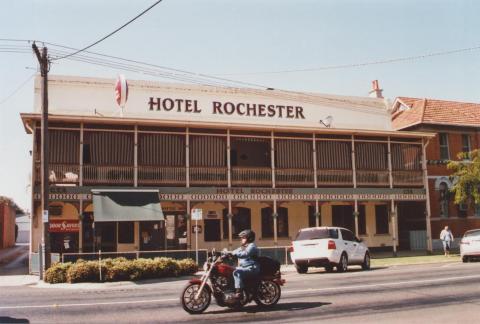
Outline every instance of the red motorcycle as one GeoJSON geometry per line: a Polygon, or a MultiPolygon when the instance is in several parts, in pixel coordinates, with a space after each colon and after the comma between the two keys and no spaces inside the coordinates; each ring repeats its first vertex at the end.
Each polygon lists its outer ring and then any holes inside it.
{"type": "Polygon", "coordinates": [[[265,307],[271,307],[278,303],[281,296],[281,287],[286,282],[281,277],[279,262],[267,257],[258,257],[257,260],[260,266],[260,272],[258,276],[245,280],[245,287],[242,291],[242,297],[239,299],[235,297],[233,274],[236,266],[233,266],[234,256],[228,253],[219,253],[212,251],[204,265],[204,273],[201,278],[197,278],[191,279],[184,289],[180,297],[180,300],[185,311],[191,314],[199,314],[205,311],[209,306],[213,295],[218,305],[222,307],[227,307],[235,309],[239,309],[253,300],[258,306],[265,307]]]}

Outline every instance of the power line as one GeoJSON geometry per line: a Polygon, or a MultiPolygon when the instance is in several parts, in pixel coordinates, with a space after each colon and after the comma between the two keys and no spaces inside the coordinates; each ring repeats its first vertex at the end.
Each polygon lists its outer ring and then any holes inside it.
{"type": "Polygon", "coordinates": [[[21,89],[30,81],[32,77],[36,75],[36,73],[35,73],[31,75],[23,82],[14,90],[6,97],[2,100],[0,101],[0,105],[4,104],[7,101],[12,97],[21,89]]]}
{"type": "Polygon", "coordinates": [[[432,57],[439,56],[443,56],[465,52],[480,50],[480,46],[475,46],[473,47],[464,48],[442,51],[429,53],[425,54],[395,58],[372,61],[365,62],[361,63],[343,64],[338,65],[324,66],[312,68],[294,69],[274,71],[244,72],[246,73],[234,73],[214,74],[217,75],[222,75],[226,76],[231,75],[250,75],[273,74],[293,73],[304,72],[315,72],[320,71],[342,69],[362,67],[366,66],[375,65],[403,62],[408,61],[412,61],[432,57]]]}
{"type": "Polygon", "coordinates": [[[154,7],[162,1],[163,0],[158,0],[152,5],[130,20],[112,32],[105,36],[99,40],[86,47],[75,52],[64,56],[62,57],[58,57],[51,60],[58,60],[66,58],[72,56],[92,47],[96,45],[111,36],[130,24],[131,23],[143,15],[154,7]]]}

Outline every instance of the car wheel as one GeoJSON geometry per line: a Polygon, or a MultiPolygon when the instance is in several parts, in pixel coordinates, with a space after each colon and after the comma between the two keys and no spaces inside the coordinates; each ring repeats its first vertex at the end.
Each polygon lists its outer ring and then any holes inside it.
{"type": "Polygon", "coordinates": [[[469,257],[467,256],[463,256],[462,259],[463,263],[466,263],[470,261],[469,257]]]}
{"type": "Polygon", "coordinates": [[[325,271],[329,273],[333,272],[333,266],[331,265],[327,265],[329,266],[325,266],[325,271]]]}
{"type": "Polygon", "coordinates": [[[296,265],[296,269],[299,274],[302,274],[307,273],[308,269],[308,266],[306,265],[296,265]]]}
{"type": "Polygon", "coordinates": [[[369,270],[371,265],[370,260],[371,262],[369,253],[366,253],[362,264],[362,269],[365,270],[369,270]]]}
{"type": "Polygon", "coordinates": [[[342,253],[339,263],[336,267],[337,268],[337,272],[346,272],[348,268],[348,259],[346,254],[344,253],[342,253]]]}

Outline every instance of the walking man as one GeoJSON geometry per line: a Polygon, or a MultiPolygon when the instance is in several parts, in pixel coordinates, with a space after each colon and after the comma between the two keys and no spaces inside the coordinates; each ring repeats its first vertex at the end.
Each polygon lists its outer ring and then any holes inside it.
{"type": "Polygon", "coordinates": [[[445,255],[445,256],[449,256],[452,245],[454,239],[453,235],[448,226],[444,226],[446,227],[441,231],[440,236],[440,240],[442,240],[443,247],[445,255]]]}

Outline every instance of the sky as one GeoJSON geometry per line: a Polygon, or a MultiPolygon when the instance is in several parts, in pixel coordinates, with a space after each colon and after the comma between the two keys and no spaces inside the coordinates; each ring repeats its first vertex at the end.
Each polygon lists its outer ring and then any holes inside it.
{"type": "MultiPolygon", "coordinates": [[[[164,0],[151,10],[128,26],[90,49],[90,51],[183,70],[268,86],[273,88],[343,95],[367,96],[373,80],[378,79],[385,97],[393,99],[400,96],[454,100],[480,103],[480,49],[401,62],[324,70],[322,67],[363,63],[480,46],[479,1],[405,0],[401,1],[379,0],[241,0],[164,0]],[[282,71],[306,69],[311,71],[274,73],[282,71]]],[[[86,0],[78,1],[56,0],[1,0],[0,5],[0,39],[37,40],[79,49],[88,46],[113,31],[153,4],[155,0],[86,0]]],[[[25,49],[32,45],[25,42],[12,42],[0,40],[0,195],[11,197],[21,208],[31,210],[30,184],[32,137],[26,134],[21,122],[20,113],[33,111],[33,77],[38,67],[36,58],[31,52],[19,53],[6,52],[12,46],[25,49]]],[[[162,78],[64,59],[52,64],[50,74],[115,78],[121,72],[129,79],[169,81],[162,78]]]]}

